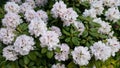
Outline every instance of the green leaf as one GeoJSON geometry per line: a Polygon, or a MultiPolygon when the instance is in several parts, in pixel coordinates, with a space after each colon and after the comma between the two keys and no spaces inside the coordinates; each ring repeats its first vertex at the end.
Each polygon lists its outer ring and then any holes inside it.
{"type": "Polygon", "coordinates": [[[30,67],[34,65],[35,63],[34,62],[30,62],[29,65],[30,67]]]}
{"type": "Polygon", "coordinates": [[[52,51],[48,51],[47,54],[46,54],[49,59],[51,59],[53,56],[53,52],[52,51]]]}
{"type": "Polygon", "coordinates": [[[63,39],[66,37],[63,35],[58,38],[63,39]]]}
{"type": "Polygon", "coordinates": [[[26,56],[24,56],[24,63],[27,65],[30,61],[28,57],[26,56]]]}
{"type": "Polygon", "coordinates": [[[86,42],[86,40],[84,39],[80,41],[82,42],[80,43],[85,44],[86,42]]]}
{"type": "Polygon", "coordinates": [[[100,34],[99,37],[104,39],[108,37],[107,36],[102,34],[100,34]]]}
{"type": "Polygon", "coordinates": [[[47,48],[42,48],[41,53],[43,54],[47,52],[47,48]]]}
{"type": "Polygon", "coordinates": [[[14,62],[7,62],[5,66],[5,68],[20,68],[16,65],[19,65],[14,62]]]}
{"type": "Polygon", "coordinates": [[[79,68],[72,62],[70,62],[67,66],[67,68],[79,68]]]}
{"type": "Polygon", "coordinates": [[[36,59],[37,58],[35,53],[33,52],[29,52],[31,53],[27,56],[32,60],[35,61],[36,59]]]}
{"type": "Polygon", "coordinates": [[[4,17],[4,15],[2,14],[0,14],[0,19],[4,17]]]}
{"type": "Polygon", "coordinates": [[[89,42],[86,42],[86,46],[89,47],[90,46],[89,42]]]}
{"type": "Polygon", "coordinates": [[[0,64],[0,68],[4,68],[4,67],[6,63],[6,61],[1,61],[0,64]]]}
{"type": "Polygon", "coordinates": [[[20,58],[19,63],[21,66],[24,66],[24,61],[25,60],[21,59],[20,58]]]}
{"type": "Polygon", "coordinates": [[[70,36],[70,33],[63,29],[62,30],[62,31],[65,35],[70,36]]]}
{"type": "Polygon", "coordinates": [[[79,38],[75,37],[73,37],[72,40],[73,44],[76,45],[80,45],[79,38]]]}
{"type": "Polygon", "coordinates": [[[70,42],[71,38],[69,37],[68,36],[65,40],[65,42],[68,42],[66,43],[70,42]]]}
{"type": "Polygon", "coordinates": [[[93,27],[100,27],[101,25],[95,22],[89,22],[89,24],[93,27]]]}
{"type": "Polygon", "coordinates": [[[19,25],[17,29],[21,30],[22,31],[26,31],[28,28],[28,24],[27,23],[23,23],[19,25]]]}
{"type": "MultiPolygon", "coordinates": [[[[72,27],[70,30],[71,35],[72,34],[75,33],[75,29],[74,31],[72,27]]],[[[75,25],[70,25],[73,27],[75,25]]]]}
{"type": "Polygon", "coordinates": [[[88,31],[86,29],[82,34],[83,39],[84,38],[88,36],[88,31]]]}
{"type": "Polygon", "coordinates": [[[91,28],[90,31],[93,32],[98,32],[98,29],[94,28],[91,28]]]}
{"type": "Polygon", "coordinates": [[[59,53],[61,52],[61,49],[57,47],[55,51],[59,53]]]}
{"type": "Polygon", "coordinates": [[[90,35],[97,38],[98,36],[99,38],[99,34],[97,33],[89,32],[90,35]]]}

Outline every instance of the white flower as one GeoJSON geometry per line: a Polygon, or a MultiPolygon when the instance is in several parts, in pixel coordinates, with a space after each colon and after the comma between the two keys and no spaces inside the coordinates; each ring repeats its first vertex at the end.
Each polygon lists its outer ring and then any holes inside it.
{"type": "Polygon", "coordinates": [[[112,37],[114,38],[107,39],[107,41],[106,45],[107,45],[111,48],[112,52],[111,50],[112,53],[112,56],[115,56],[115,52],[118,52],[120,48],[120,43],[117,39],[116,37],[112,37]]]}
{"type": "Polygon", "coordinates": [[[112,31],[108,34],[110,36],[108,37],[113,37],[114,31],[112,31]]]}
{"type": "Polygon", "coordinates": [[[84,33],[85,28],[84,24],[81,22],[77,21],[76,20],[74,24],[78,30],[79,32],[80,30],[79,36],[82,35],[83,31],[84,33]]]}
{"type": "Polygon", "coordinates": [[[61,15],[65,12],[67,8],[66,9],[66,4],[62,1],[58,1],[60,2],[57,2],[54,4],[52,9],[51,12],[54,18],[60,17],[60,15],[61,15]]]}
{"type": "Polygon", "coordinates": [[[108,11],[105,12],[106,19],[114,22],[118,21],[120,18],[120,13],[118,9],[119,8],[111,7],[113,8],[109,8],[108,11]]]}
{"type": "Polygon", "coordinates": [[[66,68],[64,64],[57,63],[57,64],[52,65],[52,67],[50,68],[66,68]]]}
{"type": "Polygon", "coordinates": [[[74,24],[75,20],[68,20],[63,22],[63,26],[71,26],[69,25],[74,24]]]}
{"type": "Polygon", "coordinates": [[[67,8],[66,12],[63,13],[63,15],[61,15],[61,19],[64,21],[72,20],[76,20],[78,16],[78,14],[72,9],[74,8],[67,8]]]}
{"type": "Polygon", "coordinates": [[[33,7],[31,8],[35,8],[36,7],[35,4],[34,0],[26,0],[25,3],[27,3],[31,6],[33,7]]]}
{"type": "Polygon", "coordinates": [[[65,9],[67,10],[60,16],[62,20],[62,21],[67,22],[65,21],[69,21],[68,23],[64,23],[64,25],[68,26],[72,23],[71,21],[75,21],[77,19],[78,15],[73,9],[74,8],[67,8],[69,9],[65,9]],[[70,21],[71,23],[69,23],[70,21]]]}
{"type": "Polygon", "coordinates": [[[46,33],[42,35],[39,39],[41,43],[41,45],[40,43],[41,47],[46,47],[47,45],[48,49],[49,50],[57,49],[55,48],[58,47],[59,40],[58,36],[59,37],[57,33],[54,32],[56,31],[47,31],[46,33]]]}
{"type": "Polygon", "coordinates": [[[86,47],[78,46],[80,47],[75,47],[74,51],[71,52],[73,59],[75,63],[81,65],[79,66],[86,65],[90,62],[89,61],[91,58],[90,54],[87,47],[86,47]]]}
{"type": "Polygon", "coordinates": [[[20,12],[23,13],[24,13],[28,10],[32,10],[33,9],[32,6],[27,3],[22,3],[22,5],[20,5],[20,12]]]}
{"type": "Polygon", "coordinates": [[[95,9],[93,8],[89,9],[90,10],[85,9],[84,13],[83,11],[83,16],[88,17],[89,16],[93,18],[97,18],[96,17],[97,14],[95,9]]]}
{"type": "Polygon", "coordinates": [[[18,13],[20,9],[20,7],[18,6],[19,5],[14,2],[7,2],[5,5],[4,10],[5,8],[5,11],[14,13],[18,13]]]}
{"type": "Polygon", "coordinates": [[[110,7],[115,7],[120,6],[120,0],[103,0],[104,5],[110,7]]]}
{"type": "Polygon", "coordinates": [[[20,4],[22,3],[21,0],[9,0],[10,2],[14,2],[20,4]]]}
{"type": "Polygon", "coordinates": [[[42,19],[35,18],[31,20],[31,22],[28,27],[29,31],[31,35],[35,35],[37,37],[45,33],[47,30],[46,23],[45,25],[44,21],[40,20],[42,19]]]}
{"type": "Polygon", "coordinates": [[[8,46],[3,49],[3,57],[7,58],[5,59],[7,60],[14,61],[19,58],[17,57],[18,53],[14,51],[14,47],[11,45],[8,46]]]}
{"type": "Polygon", "coordinates": [[[54,30],[58,35],[59,36],[63,35],[62,34],[60,28],[55,26],[53,26],[50,28],[53,32],[54,30]]]}
{"type": "Polygon", "coordinates": [[[0,41],[1,41],[5,44],[12,44],[13,41],[15,36],[17,36],[12,32],[15,31],[9,28],[1,28],[0,31],[0,41]]]}
{"type": "Polygon", "coordinates": [[[99,15],[103,14],[104,7],[103,6],[103,1],[93,1],[91,4],[91,8],[94,8],[96,10],[96,14],[99,15]]]}
{"type": "Polygon", "coordinates": [[[92,21],[95,22],[101,25],[101,26],[98,31],[100,33],[105,34],[109,34],[111,30],[111,27],[113,26],[109,25],[110,24],[106,22],[101,20],[101,18],[97,18],[92,21]]]}
{"type": "Polygon", "coordinates": [[[59,61],[64,61],[68,59],[69,50],[70,50],[69,46],[66,44],[61,44],[60,47],[61,51],[60,49],[60,53],[57,53],[56,51],[55,55],[55,59],[59,61]]]}
{"type": "Polygon", "coordinates": [[[36,5],[39,6],[43,6],[49,1],[47,0],[35,0],[36,5]]]}
{"type": "Polygon", "coordinates": [[[46,23],[47,23],[48,17],[47,13],[45,11],[41,10],[40,10],[38,11],[37,12],[38,16],[46,23]]]}
{"type": "Polygon", "coordinates": [[[111,55],[111,48],[106,45],[100,41],[96,42],[93,44],[94,45],[90,47],[91,51],[91,52],[95,57],[96,60],[99,60],[97,59],[104,61],[108,59],[111,55]]]}
{"type": "Polygon", "coordinates": [[[34,43],[34,39],[32,37],[25,35],[19,35],[21,36],[17,37],[17,40],[16,38],[14,45],[16,53],[17,52],[21,55],[25,55],[29,54],[30,50],[33,50],[34,48],[34,46],[32,46],[36,43],[34,43]]]}
{"type": "Polygon", "coordinates": [[[37,13],[33,10],[27,10],[25,13],[25,19],[29,22],[33,19],[37,17],[37,13]]]}
{"type": "Polygon", "coordinates": [[[7,13],[4,18],[3,20],[2,18],[2,22],[3,26],[8,26],[6,27],[11,28],[15,29],[18,25],[22,23],[22,19],[20,19],[20,16],[14,13],[7,13]]]}
{"type": "Polygon", "coordinates": [[[106,22],[102,22],[101,25],[101,26],[98,31],[99,33],[108,34],[110,33],[111,29],[111,25],[108,25],[110,24],[106,22]]]}

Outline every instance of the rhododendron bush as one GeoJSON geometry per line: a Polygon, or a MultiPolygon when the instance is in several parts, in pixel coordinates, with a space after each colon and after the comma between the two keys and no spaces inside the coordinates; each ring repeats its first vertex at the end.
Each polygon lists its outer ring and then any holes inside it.
{"type": "Polygon", "coordinates": [[[120,14],[120,0],[0,0],[0,68],[120,68],[120,14]]]}

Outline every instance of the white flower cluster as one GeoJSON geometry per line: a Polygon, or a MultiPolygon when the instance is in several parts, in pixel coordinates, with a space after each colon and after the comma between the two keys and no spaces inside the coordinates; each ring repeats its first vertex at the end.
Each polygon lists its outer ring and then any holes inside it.
{"type": "Polygon", "coordinates": [[[51,31],[47,29],[47,26],[46,25],[48,17],[46,12],[42,10],[38,10],[36,13],[33,9],[31,10],[27,10],[25,13],[25,19],[29,22],[31,23],[28,25],[29,32],[31,35],[35,35],[35,37],[41,37],[39,38],[41,43],[41,47],[48,47],[49,51],[50,50],[56,49],[57,46],[60,46],[58,45],[59,41],[59,37],[61,34],[60,29],[56,27],[51,29],[51,31]],[[58,30],[60,31],[56,31],[56,29],[58,30]]]}
{"type": "Polygon", "coordinates": [[[81,65],[79,66],[86,65],[88,64],[90,59],[91,59],[90,52],[89,52],[87,47],[77,46],[79,47],[75,47],[74,51],[71,52],[71,53],[73,57],[73,59],[75,63],[81,65]]]}
{"type": "MultiPolygon", "coordinates": [[[[41,45],[42,47],[47,46],[48,46],[48,49],[51,50],[56,48],[57,45],[58,47],[59,39],[58,37],[61,36],[61,33],[59,28],[55,27],[55,28],[53,27],[50,32],[49,30],[48,32],[46,24],[48,19],[47,13],[46,12],[42,10],[38,10],[36,13],[33,8],[37,7],[36,6],[35,3],[37,4],[37,5],[42,6],[48,1],[46,0],[35,0],[35,1],[34,3],[34,0],[26,0],[25,2],[20,5],[20,12],[24,14],[26,21],[30,22],[30,24],[28,26],[29,32],[31,35],[35,35],[35,37],[39,37],[40,35],[40,39],[41,45]],[[57,33],[58,31],[56,31],[56,29],[59,30],[59,34],[57,33]]],[[[21,23],[18,23],[19,20],[14,19],[12,20],[13,19],[9,20],[14,23],[7,24],[5,24],[10,26],[10,24],[12,28],[14,24],[15,25],[14,28],[15,28],[21,23]],[[17,24],[16,22],[17,20],[17,24]],[[14,20],[16,21],[13,21],[14,20]]],[[[32,48],[30,49],[27,50],[29,51],[22,50],[24,51],[20,50],[19,51],[19,47],[18,47],[18,51],[15,52],[19,52],[21,55],[25,55],[28,54],[30,50],[32,50],[32,48]]],[[[17,45],[17,43],[15,40],[16,47],[17,46],[20,44],[22,44],[20,41],[17,45]]],[[[26,47],[21,46],[20,47],[24,49],[24,48],[28,48],[25,46],[26,47]]],[[[26,46],[28,44],[26,41],[26,46]]],[[[16,18],[18,17],[13,16],[16,18]]],[[[8,16],[10,16],[9,14],[8,16]]],[[[24,43],[25,43],[24,41],[23,44],[24,43]]],[[[17,47],[16,48],[17,50],[17,47]]]]}
{"type": "Polygon", "coordinates": [[[72,56],[75,63],[81,65],[79,66],[86,65],[88,64],[90,59],[91,59],[92,56],[94,56],[96,60],[100,60],[104,61],[108,59],[109,57],[114,56],[115,56],[115,53],[119,51],[120,47],[120,43],[117,39],[116,37],[111,37],[113,38],[106,39],[106,42],[99,41],[94,43],[93,46],[90,47],[90,51],[89,52],[87,47],[85,47],[79,46],[74,48],[74,49],[71,53],[72,56]]]}
{"type": "Polygon", "coordinates": [[[29,3],[27,4],[29,5],[33,8],[37,7],[36,6],[34,0],[25,0],[25,3],[29,3]]]}
{"type": "Polygon", "coordinates": [[[66,68],[64,64],[56,63],[58,64],[53,64],[51,68],[66,68]]]}
{"type": "Polygon", "coordinates": [[[20,4],[22,3],[21,0],[9,0],[10,2],[14,2],[20,4]]]}
{"type": "Polygon", "coordinates": [[[93,17],[91,18],[96,18],[96,15],[100,15],[103,14],[104,7],[103,6],[103,2],[101,1],[93,1],[92,3],[91,1],[90,8],[91,9],[85,9],[84,13],[83,11],[83,16],[87,17],[88,16],[93,17]]]}
{"type": "Polygon", "coordinates": [[[108,9],[109,10],[105,12],[106,19],[111,21],[116,22],[120,19],[120,13],[118,9],[119,8],[112,7],[108,9]]]}
{"type": "Polygon", "coordinates": [[[34,43],[34,39],[31,37],[26,35],[22,35],[18,37],[17,38],[14,43],[14,47],[15,51],[19,53],[21,55],[25,55],[29,54],[30,50],[33,50],[34,48],[34,46],[32,46],[36,43],[34,43]]]}
{"type": "Polygon", "coordinates": [[[52,11],[51,9],[51,14],[52,14],[54,18],[60,17],[65,11],[67,8],[66,9],[66,4],[62,1],[58,1],[60,2],[56,2],[53,6],[52,11]]]}
{"type": "Polygon", "coordinates": [[[20,6],[20,12],[23,13],[24,13],[28,10],[32,10],[33,9],[32,6],[25,2],[26,3],[22,3],[20,6]]]}
{"type": "Polygon", "coordinates": [[[5,26],[9,28],[15,29],[18,25],[22,23],[22,19],[21,21],[20,16],[14,13],[10,13],[10,12],[6,14],[4,18],[3,20],[2,18],[2,22],[3,26],[5,26]]]}
{"type": "Polygon", "coordinates": [[[114,38],[107,39],[106,45],[107,45],[111,48],[112,52],[112,56],[115,56],[115,53],[119,51],[120,47],[120,43],[117,39],[116,37],[112,37],[114,38]]]}
{"type": "MultiPolygon", "coordinates": [[[[47,0],[25,0],[25,2],[23,2],[28,4],[33,8],[35,8],[37,6],[43,6],[49,1],[47,0]]],[[[20,0],[9,0],[10,2],[14,2],[18,4],[22,4],[22,1],[20,0]]]]}
{"type": "Polygon", "coordinates": [[[102,1],[101,0],[99,1],[93,1],[91,4],[91,8],[94,9],[96,14],[99,15],[103,14],[103,11],[104,9],[102,1]]]}
{"type": "Polygon", "coordinates": [[[1,28],[0,31],[0,42],[1,40],[4,44],[9,45],[7,44],[12,44],[13,41],[15,36],[16,36],[13,32],[15,31],[13,29],[5,28],[1,28]]]}
{"type": "Polygon", "coordinates": [[[16,51],[15,53],[14,46],[10,45],[6,47],[3,49],[3,57],[7,58],[5,59],[7,60],[14,61],[19,58],[17,56],[18,54],[16,51]]]}
{"type": "Polygon", "coordinates": [[[47,23],[48,17],[47,13],[45,11],[41,10],[39,10],[38,12],[37,10],[37,15],[46,23],[47,23]]]}
{"type": "MultiPolygon", "coordinates": [[[[14,61],[18,58],[17,55],[25,55],[29,54],[30,51],[34,49],[34,46],[32,46],[36,43],[34,43],[34,39],[32,37],[25,35],[21,35],[16,38],[16,39],[14,38],[18,35],[14,34],[14,31],[16,31],[17,26],[21,24],[22,23],[22,19],[20,19],[20,16],[18,14],[20,11],[22,7],[23,11],[24,12],[31,10],[32,10],[33,6],[35,6],[33,2],[33,0],[28,0],[23,4],[24,5],[19,7],[19,5],[14,2],[7,2],[6,6],[5,4],[5,9],[7,12],[7,13],[4,18],[3,20],[2,18],[2,25],[6,27],[7,28],[1,28],[0,31],[0,42],[1,40],[4,44],[9,45],[10,43],[10,46],[5,47],[3,50],[3,57],[5,57],[7,61],[8,60],[14,61]],[[31,6],[31,8],[28,7],[31,6]],[[26,5],[27,3],[27,7],[26,5]],[[15,40],[15,42],[13,41],[15,40]],[[12,44],[14,45],[11,45],[12,44]]],[[[33,12],[29,11],[28,14],[27,20],[31,21],[32,20],[31,16],[32,17],[29,13],[32,12],[30,13],[32,14],[33,12]]],[[[40,19],[40,24],[42,24],[41,22],[44,22],[40,19]]],[[[33,29],[34,30],[35,30],[37,29],[33,27],[32,27],[33,29]]],[[[45,26],[41,25],[39,25],[43,27],[45,26]]],[[[34,31],[33,31],[33,35],[34,33],[36,31],[34,31]]],[[[36,15],[38,14],[36,13],[35,11],[36,15]]],[[[45,30],[46,29],[42,28],[43,29],[45,30]]],[[[33,26],[35,26],[36,27],[34,24],[33,26]]],[[[37,17],[39,16],[35,16],[37,17]]],[[[33,22],[35,22],[34,20],[33,22]]],[[[35,33],[36,34],[38,32],[35,33]]],[[[41,16],[42,18],[42,15],[41,16]]],[[[39,24],[39,21],[38,22],[39,24]]]]}
{"type": "Polygon", "coordinates": [[[90,3],[98,1],[101,1],[102,2],[104,6],[111,7],[115,7],[120,6],[120,1],[118,0],[79,0],[82,2],[88,1],[90,3]]]}
{"type": "Polygon", "coordinates": [[[6,6],[4,7],[7,12],[18,13],[19,13],[20,7],[18,6],[19,5],[14,2],[6,2],[8,3],[4,5],[6,6]]]}
{"type": "Polygon", "coordinates": [[[58,45],[59,41],[59,38],[57,37],[59,37],[57,33],[54,31],[48,31],[42,35],[39,39],[41,43],[41,45],[40,43],[41,47],[46,47],[47,46],[49,51],[50,50],[56,49],[56,47],[60,46],[58,45]]]}
{"type": "Polygon", "coordinates": [[[73,22],[77,19],[78,15],[73,9],[74,8],[68,8],[67,9],[66,4],[65,5],[63,1],[58,1],[60,2],[57,2],[54,4],[52,9],[51,12],[52,13],[54,18],[60,17],[62,20],[63,21],[64,21],[63,25],[65,26],[69,26],[70,24],[75,23],[73,22]]]}
{"type": "Polygon", "coordinates": [[[56,27],[57,26],[53,26],[49,29],[51,29],[51,31],[55,31],[58,35],[58,36],[62,36],[62,34],[60,28],[56,27]]]}
{"type": "Polygon", "coordinates": [[[67,8],[66,4],[62,1],[58,1],[60,2],[56,2],[53,6],[52,11],[51,9],[51,14],[52,14],[54,18],[59,18],[57,17],[61,18],[61,19],[63,22],[63,26],[70,26],[70,24],[74,24],[77,28],[79,32],[80,30],[80,34],[78,35],[81,35],[84,30],[84,25],[81,23],[77,21],[76,22],[78,15],[73,9],[74,8],[67,8]]]}
{"type": "Polygon", "coordinates": [[[78,16],[77,13],[72,9],[74,8],[67,8],[66,10],[61,16],[62,21],[64,21],[64,25],[68,26],[73,23],[74,23],[75,19],[76,21],[78,16]]]}
{"type": "Polygon", "coordinates": [[[101,26],[98,31],[100,33],[105,34],[109,34],[111,30],[111,27],[113,26],[109,25],[110,24],[106,22],[101,20],[101,18],[96,18],[92,21],[95,22],[101,25],[101,26]]]}
{"type": "Polygon", "coordinates": [[[47,30],[46,23],[45,25],[44,21],[40,20],[42,19],[35,18],[31,20],[31,22],[28,27],[29,29],[29,33],[31,33],[31,35],[35,35],[37,37],[45,33],[47,30]]]}
{"type": "Polygon", "coordinates": [[[88,0],[88,1],[90,4],[90,9],[85,9],[84,13],[83,11],[83,15],[84,17],[88,17],[88,16],[94,19],[93,21],[94,21],[100,24],[101,26],[98,32],[101,33],[105,34],[109,34],[110,30],[111,32],[111,27],[108,23],[101,20],[95,20],[99,18],[96,17],[103,15],[105,16],[105,19],[110,21],[114,23],[118,21],[120,18],[120,11],[118,10],[118,6],[120,6],[120,0],[88,0]],[[109,10],[104,10],[104,6],[105,7],[109,8],[107,9],[109,10]],[[103,12],[104,11],[104,14],[103,12]]]}
{"type": "Polygon", "coordinates": [[[74,24],[79,32],[80,32],[79,35],[79,36],[82,35],[83,31],[84,33],[85,28],[84,24],[82,22],[76,21],[74,24]]]}
{"type": "Polygon", "coordinates": [[[111,7],[115,7],[120,6],[120,0],[102,0],[104,5],[104,6],[111,7]]]}
{"type": "Polygon", "coordinates": [[[18,37],[17,38],[14,43],[13,45],[10,45],[4,48],[3,51],[3,57],[7,58],[5,59],[7,60],[14,61],[19,58],[16,56],[21,55],[25,55],[29,54],[30,51],[34,49],[33,45],[35,44],[34,41],[34,39],[33,38],[26,35],[22,35],[18,37]]]}
{"type": "Polygon", "coordinates": [[[33,10],[27,10],[25,13],[25,19],[29,22],[33,19],[37,17],[37,13],[32,9],[33,10]]]}
{"type": "Polygon", "coordinates": [[[108,59],[109,57],[114,56],[115,56],[115,53],[119,51],[120,47],[120,42],[119,44],[118,40],[114,37],[106,40],[108,41],[105,43],[104,43],[101,41],[96,42],[93,44],[94,45],[90,47],[91,51],[91,52],[95,57],[96,60],[100,60],[104,61],[108,59]]]}
{"type": "Polygon", "coordinates": [[[58,53],[57,51],[55,54],[55,59],[59,61],[64,61],[68,59],[69,57],[68,58],[69,51],[70,49],[68,45],[63,43],[64,44],[62,44],[58,47],[60,47],[60,52],[58,53]]]}
{"type": "Polygon", "coordinates": [[[89,9],[88,11],[86,8],[83,14],[83,16],[87,17],[88,16],[93,17],[91,18],[96,18],[96,13],[95,9],[89,9]]]}
{"type": "Polygon", "coordinates": [[[35,0],[36,5],[39,6],[43,6],[49,1],[47,0],[35,0]]]}
{"type": "Polygon", "coordinates": [[[95,43],[94,42],[93,46],[90,47],[92,53],[95,57],[96,60],[99,60],[97,59],[104,61],[108,59],[111,55],[111,48],[105,45],[102,41],[99,41],[95,43]]]}
{"type": "Polygon", "coordinates": [[[42,10],[38,10],[36,13],[32,8],[31,10],[27,10],[25,13],[25,18],[29,23],[32,19],[36,18],[40,18],[46,23],[47,23],[48,17],[46,12],[42,10]]]}
{"type": "MultiPolygon", "coordinates": [[[[2,21],[2,25],[7,28],[1,28],[0,31],[0,41],[1,41],[8,46],[3,49],[3,57],[7,58],[5,59],[7,60],[14,61],[20,57],[17,56],[22,55],[28,55],[31,50],[34,50],[34,44],[35,46],[34,38],[39,38],[41,48],[46,47],[51,51],[55,51],[55,49],[60,48],[60,52],[55,52],[54,58],[59,61],[59,62],[68,60],[69,59],[69,55],[71,55],[74,62],[76,64],[81,65],[79,66],[87,65],[92,56],[94,56],[96,60],[100,60],[104,61],[108,59],[109,57],[114,56],[115,56],[115,53],[119,51],[120,47],[120,43],[117,38],[113,36],[112,26],[107,22],[103,21],[100,17],[99,19],[98,16],[103,15],[106,17],[106,20],[117,22],[120,18],[120,13],[117,7],[120,6],[120,1],[118,0],[89,0],[90,4],[90,9],[85,9],[85,10],[82,15],[86,17],[89,16],[93,18],[93,22],[95,22],[101,25],[102,26],[98,29],[98,33],[105,34],[109,35],[109,38],[105,40],[106,42],[99,41],[94,43],[90,48],[81,46],[75,47],[73,51],[71,51],[70,47],[66,43],[62,43],[61,45],[59,37],[62,36],[61,29],[60,31],[61,28],[52,25],[48,30],[47,26],[48,16],[46,12],[42,10],[35,11],[34,9],[36,6],[43,6],[46,2],[47,4],[47,0],[26,0],[24,1],[26,2],[21,4],[21,2],[20,0],[9,0],[12,2],[7,2],[7,4],[5,6],[5,10],[7,13],[2,21]],[[29,22],[28,25],[28,30],[29,32],[33,37],[26,35],[25,34],[17,36],[14,32],[18,26],[19,25],[23,22],[22,21],[20,18],[19,13],[21,13],[23,14],[26,21],[29,22]],[[107,6],[108,10],[105,10],[105,14],[103,13],[104,9],[105,6],[106,8],[107,6]],[[22,5],[19,6],[18,4],[15,3],[18,3],[22,5]]],[[[55,3],[52,8],[51,13],[52,14],[54,18],[61,18],[61,19],[63,22],[63,26],[69,26],[72,24],[74,24],[79,32],[79,37],[84,32],[85,28],[84,24],[82,22],[78,21],[77,20],[78,15],[77,12],[75,12],[73,8],[67,8],[66,4],[62,1],[60,0],[60,1],[55,3]]],[[[58,64],[53,64],[51,68],[66,68],[64,64],[56,63],[58,64]]]]}

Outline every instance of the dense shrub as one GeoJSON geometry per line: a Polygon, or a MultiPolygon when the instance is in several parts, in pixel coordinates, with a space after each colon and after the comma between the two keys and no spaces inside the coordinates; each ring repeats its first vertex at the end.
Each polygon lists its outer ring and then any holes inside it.
{"type": "Polygon", "coordinates": [[[120,1],[118,0],[0,0],[0,68],[119,68],[120,66],[120,51],[119,53],[120,45],[120,37],[119,32],[120,34],[120,1]]]}

